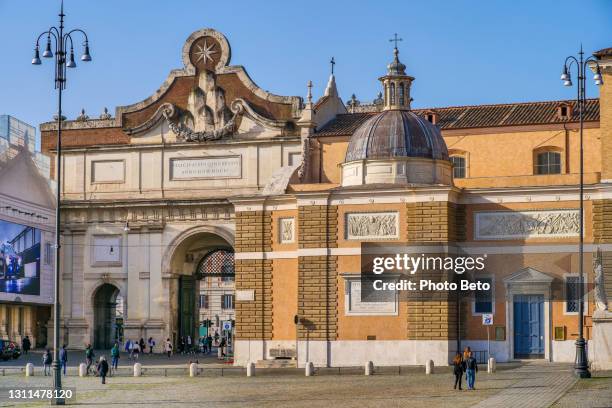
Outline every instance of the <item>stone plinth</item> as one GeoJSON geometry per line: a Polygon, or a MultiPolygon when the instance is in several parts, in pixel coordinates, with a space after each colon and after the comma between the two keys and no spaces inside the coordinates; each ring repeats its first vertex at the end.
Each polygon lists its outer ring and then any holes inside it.
{"type": "Polygon", "coordinates": [[[594,312],[592,320],[593,322],[593,330],[591,352],[592,363],[591,368],[594,370],[612,370],[612,312],[606,311],[598,310],[594,312]]]}

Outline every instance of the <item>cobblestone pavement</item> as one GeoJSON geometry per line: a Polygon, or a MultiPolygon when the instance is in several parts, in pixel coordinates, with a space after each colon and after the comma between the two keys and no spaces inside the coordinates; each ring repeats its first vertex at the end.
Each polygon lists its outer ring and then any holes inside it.
{"type": "MultiPolygon", "coordinates": [[[[534,364],[530,363],[520,367],[512,366],[501,367],[495,374],[478,373],[475,391],[456,391],[452,389],[452,374],[449,368],[437,368],[434,375],[424,375],[422,368],[402,369],[401,375],[393,370],[381,370],[378,375],[367,377],[349,371],[319,370],[314,377],[303,377],[303,370],[258,370],[255,377],[245,377],[242,370],[228,370],[224,377],[206,375],[194,378],[184,376],[164,377],[157,376],[133,377],[124,376],[108,378],[108,385],[102,385],[97,377],[65,377],[64,386],[77,388],[77,405],[96,407],[261,407],[336,407],[340,408],[365,407],[422,407],[426,408],[449,407],[456,408],[477,406],[492,407],[498,406],[511,407],[551,406],[575,382],[567,365],[534,364]],[[556,394],[554,399],[542,396],[556,394]]],[[[558,407],[603,407],[597,402],[610,395],[610,377],[598,380],[598,393],[593,393],[593,387],[574,388],[556,403],[558,407]]],[[[26,377],[15,375],[0,377],[0,406],[45,406],[43,402],[14,404],[6,400],[7,389],[23,387],[51,386],[51,377],[26,377]]]]}
{"type": "Polygon", "coordinates": [[[502,408],[515,406],[519,400],[521,408],[545,408],[549,407],[562,396],[571,387],[576,383],[577,379],[574,377],[570,366],[546,363],[532,363],[499,375],[500,376],[511,376],[518,379],[518,380],[494,396],[483,401],[476,405],[475,408],[502,408]]]}
{"type": "Polygon", "coordinates": [[[587,406],[595,408],[608,408],[612,407],[612,370],[605,372],[596,372],[591,379],[578,381],[566,394],[553,405],[554,408],[571,408],[587,406]]]}

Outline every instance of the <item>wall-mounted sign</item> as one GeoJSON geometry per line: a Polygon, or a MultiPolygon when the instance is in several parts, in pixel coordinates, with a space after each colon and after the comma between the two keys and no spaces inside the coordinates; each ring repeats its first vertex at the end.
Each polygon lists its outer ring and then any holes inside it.
{"type": "Polygon", "coordinates": [[[172,180],[206,179],[213,178],[241,178],[242,174],[241,169],[241,156],[221,156],[217,157],[180,158],[174,158],[170,159],[170,176],[172,180]]]}

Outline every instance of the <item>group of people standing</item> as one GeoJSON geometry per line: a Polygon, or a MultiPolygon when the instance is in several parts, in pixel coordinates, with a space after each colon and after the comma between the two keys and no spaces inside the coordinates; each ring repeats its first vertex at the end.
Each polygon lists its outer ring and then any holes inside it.
{"type": "Polygon", "coordinates": [[[128,352],[129,358],[138,359],[140,353],[145,353],[148,346],[148,353],[153,355],[155,344],[154,338],[150,337],[145,344],[144,338],[140,338],[140,340],[136,342],[129,339],[125,342],[124,349],[127,354],[128,352]]]}
{"type": "Polygon", "coordinates": [[[473,352],[471,351],[470,347],[466,347],[463,352],[463,354],[459,353],[456,354],[453,360],[453,373],[455,377],[454,389],[462,390],[462,381],[463,375],[465,372],[468,390],[475,390],[475,377],[478,370],[478,364],[473,352]]]}

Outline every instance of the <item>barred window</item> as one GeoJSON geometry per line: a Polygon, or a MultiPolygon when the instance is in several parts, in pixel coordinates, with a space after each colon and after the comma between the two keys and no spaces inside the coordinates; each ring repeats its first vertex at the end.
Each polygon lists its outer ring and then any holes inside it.
{"type": "Polygon", "coordinates": [[[561,174],[561,154],[557,152],[548,151],[548,152],[539,153],[537,156],[536,169],[535,173],[539,175],[552,174],[561,174]]]}
{"type": "Polygon", "coordinates": [[[234,309],[234,295],[230,294],[226,294],[222,295],[222,309],[234,309]]]}
{"type": "Polygon", "coordinates": [[[565,282],[565,287],[566,303],[565,311],[568,313],[576,313],[579,311],[580,293],[580,276],[567,276],[565,282]]]}
{"type": "Polygon", "coordinates": [[[466,176],[466,161],[465,157],[461,156],[452,156],[451,155],[450,160],[453,166],[453,177],[456,178],[465,178],[466,176]]]}

